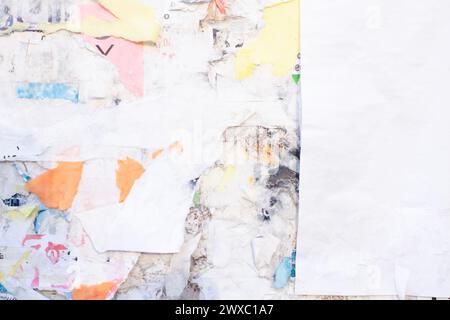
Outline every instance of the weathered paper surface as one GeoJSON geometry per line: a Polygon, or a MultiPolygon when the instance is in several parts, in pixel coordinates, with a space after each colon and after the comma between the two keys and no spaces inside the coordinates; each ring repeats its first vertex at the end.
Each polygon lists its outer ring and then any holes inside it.
{"type": "Polygon", "coordinates": [[[444,0],[422,1],[324,1],[302,0],[302,145],[300,183],[300,214],[299,218],[296,292],[300,294],[449,296],[450,239],[448,232],[450,225],[450,126],[449,92],[447,86],[450,80],[449,62],[450,46],[445,40],[450,36],[450,4],[444,0]]]}

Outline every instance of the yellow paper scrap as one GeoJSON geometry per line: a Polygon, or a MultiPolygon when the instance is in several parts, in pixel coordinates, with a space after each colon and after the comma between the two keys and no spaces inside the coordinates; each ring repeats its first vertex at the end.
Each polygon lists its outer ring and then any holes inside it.
{"type": "Polygon", "coordinates": [[[47,33],[52,33],[61,30],[65,30],[78,33],[82,33],[94,37],[100,37],[111,36],[118,37],[132,41],[137,42],[149,41],[156,42],[158,38],[160,27],[155,18],[155,13],[153,9],[139,0],[99,0],[98,3],[114,15],[117,19],[109,21],[100,19],[94,16],[90,16],[82,20],[79,25],[67,23],[57,24],[42,24],[38,27],[47,33]]]}
{"type": "Polygon", "coordinates": [[[15,275],[19,267],[27,260],[31,253],[30,249],[29,251],[28,249],[22,256],[11,268],[8,274],[9,277],[11,277],[15,275]]]}
{"type": "Polygon", "coordinates": [[[256,66],[269,63],[272,67],[272,73],[276,76],[285,76],[294,68],[300,48],[300,0],[292,0],[290,1],[276,4],[265,8],[263,14],[265,25],[254,41],[240,50],[236,56],[235,65],[235,74],[237,79],[241,80],[250,76],[253,72],[256,66]]]}
{"type": "Polygon", "coordinates": [[[214,191],[217,192],[223,192],[228,184],[230,183],[234,176],[236,171],[236,167],[232,165],[228,165],[230,166],[227,166],[221,179],[219,183],[215,188],[214,191]]]}
{"type": "Polygon", "coordinates": [[[38,206],[34,205],[35,206],[26,206],[12,210],[6,211],[2,214],[5,217],[11,220],[24,220],[30,218],[34,218],[38,211],[38,206]]]}

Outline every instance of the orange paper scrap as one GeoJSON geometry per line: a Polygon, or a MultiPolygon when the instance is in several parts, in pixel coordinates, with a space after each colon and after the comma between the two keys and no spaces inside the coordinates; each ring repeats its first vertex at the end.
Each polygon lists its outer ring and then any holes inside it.
{"type": "Polygon", "coordinates": [[[132,188],[135,181],[140,178],[145,170],[143,166],[138,162],[130,158],[125,159],[127,160],[118,160],[118,168],[116,172],[116,184],[120,191],[120,198],[119,202],[123,202],[126,198],[130,192],[132,188]]]}
{"type": "Polygon", "coordinates": [[[60,162],[56,168],[47,171],[33,179],[26,184],[26,188],[28,191],[37,195],[42,203],[48,208],[53,208],[63,210],[71,208],[74,199],[77,193],[79,184],[81,177],[83,166],[83,162],[60,162]]]}

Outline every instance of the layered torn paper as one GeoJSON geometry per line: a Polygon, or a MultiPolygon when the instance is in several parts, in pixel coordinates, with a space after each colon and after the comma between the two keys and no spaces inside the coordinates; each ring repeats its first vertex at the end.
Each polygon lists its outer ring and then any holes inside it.
{"type": "Polygon", "coordinates": [[[19,3],[3,0],[0,4],[0,210],[0,299],[46,299],[101,300],[136,296],[140,298],[240,297],[257,283],[261,295],[283,295],[292,290],[294,262],[284,263],[294,252],[294,232],[295,199],[290,195],[296,184],[298,84],[293,78],[299,69],[298,1],[172,1],[142,0],[124,1],[24,0],[19,3]],[[235,219],[245,215],[238,233],[224,231],[229,222],[224,209],[231,204],[236,207],[235,219]],[[221,242],[227,244],[226,252],[241,252],[246,256],[221,257],[221,242]],[[283,270],[282,284],[279,289],[273,286],[273,272],[283,270]],[[230,289],[223,285],[228,278],[243,283],[230,289]],[[270,252],[260,252],[259,239],[271,247],[270,252]],[[224,261],[230,261],[230,271],[223,273],[224,261]],[[276,165],[282,165],[286,176],[278,173],[276,165]],[[247,233],[243,249],[238,238],[247,233]],[[216,228],[208,228],[209,221],[214,219],[216,228]],[[280,18],[289,12],[289,20],[280,18]],[[209,177],[211,170],[217,177],[209,177]]]}

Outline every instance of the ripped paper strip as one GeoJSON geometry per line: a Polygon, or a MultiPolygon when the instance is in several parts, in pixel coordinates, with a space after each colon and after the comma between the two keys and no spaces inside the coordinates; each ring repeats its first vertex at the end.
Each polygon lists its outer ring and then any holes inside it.
{"type": "MultiPolygon", "coordinates": [[[[3,26],[0,26],[0,34],[16,31],[35,30],[43,31],[48,34],[56,32],[60,30],[65,30],[76,33],[81,33],[93,37],[107,37],[112,36],[135,42],[141,42],[146,41],[157,42],[160,28],[159,24],[156,20],[155,11],[149,6],[141,0],[98,0],[97,3],[112,14],[116,18],[112,20],[105,20],[92,15],[83,18],[79,21],[75,21],[76,17],[72,12],[66,12],[61,13],[61,7],[50,8],[58,13],[48,12],[46,17],[40,6],[37,17],[33,17],[31,22],[21,16],[14,16],[9,13],[10,7],[5,14],[6,18],[3,26]]],[[[22,4],[31,12],[35,12],[34,3],[20,3],[16,7],[22,10],[22,4]]],[[[77,3],[69,4],[76,7],[77,3]]]]}

